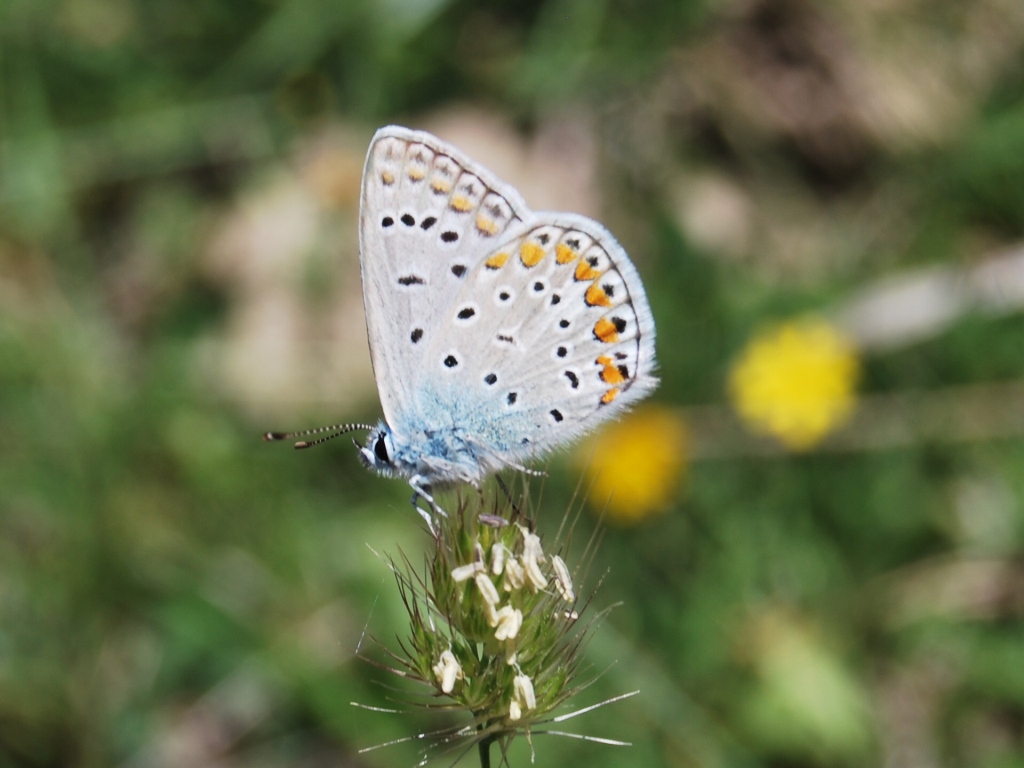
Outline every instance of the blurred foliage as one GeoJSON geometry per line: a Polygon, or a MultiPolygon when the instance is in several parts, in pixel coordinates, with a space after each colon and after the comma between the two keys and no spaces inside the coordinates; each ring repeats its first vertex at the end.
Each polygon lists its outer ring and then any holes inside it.
{"type": "MultiPolygon", "coordinates": [[[[826,313],[886,278],[942,266],[954,287],[968,285],[993,256],[1024,250],[1024,11],[1018,1],[606,0],[354,0],[0,0],[0,766],[413,764],[414,745],[356,755],[357,750],[438,726],[436,719],[357,710],[349,702],[389,707],[379,670],[355,657],[366,627],[385,643],[404,633],[402,605],[378,552],[417,554],[427,543],[401,484],[370,477],[342,443],[298,455],[259,443],[263,429],[371,418],[378,412],[364,342],[355,238],[361,158],[374,128],[394,121],[435,130],[516,183],[532,206],[574,208],[604,220],[629,250],[646,284],[659,331],[660,407],[694,426],[664,463],[684,475],[667,512],[605,531],[588,587],[603,577],[598,608],[620,601],[586,650],[597,680],[591,703],[638,687],[642,696],[589,713],[574,731],[634,742],[628,749],[537,736],[537,764],[716,766],[1024,766],[1024,444],[1021,400],[970,395],[969,386],[1024,380],[1021,262],[996,283],[1001,304],[907,304],[881,324],[894,326],[927,309],[943,319],[913,341],[860,349],[862,414],[898,396],[897,416],[939,391],[1003,430],[996,436],[938,420],[926,439],[876,440],[856,415],[837,442],[795,456],[750,437],[707,451],[728,425],[728,370],[757,329],[812,311],[826,313]]],[[[553,459],[540,499],[542,533],[580,506],[579,463],[553,459]]],[[[583,515],[575,538],[584,543],[598,520],[583,515]]],[[[531,757],[522,743],[510,755],[517,766],[531,757]]]]}

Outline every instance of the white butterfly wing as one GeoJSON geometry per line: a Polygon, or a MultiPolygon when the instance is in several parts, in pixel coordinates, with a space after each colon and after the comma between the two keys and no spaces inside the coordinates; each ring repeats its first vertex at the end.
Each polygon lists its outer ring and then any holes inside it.
{"type": "Polygon", "coordinates": [[[421,379],[427,372],[425,356],[435,334],[443,333],[442,318],[474,264],[489,250],[489,242],[529,214],[519,195],[453,148],[427,133],[391,126],[378,130],[371,143],[363,173],[360,230],[360,257],[365,311],[372,362],[385,419],[394,426],[399,416],[415,408],[421,379]]]}

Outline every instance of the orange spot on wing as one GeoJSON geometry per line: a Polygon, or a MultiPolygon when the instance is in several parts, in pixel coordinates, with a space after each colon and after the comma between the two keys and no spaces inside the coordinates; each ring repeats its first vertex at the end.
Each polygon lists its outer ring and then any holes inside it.
{"type": "Polygon", "coordinates": [[[612,306],[611,300],[606,293],[602,286],[595,282],[587,290],[585,296],[586,303],[590,306],[599,306],[608,307],[612,306]]]}
{"type": "Polygon", "coordinates": [[[436,179],[432,182],[431,186],[434,191],[438,193],[447,193],[451,188],[451,184],[447,181],[443,179],[436,179]]]}
{"type": "Polygon", "coordinates": [[[472,204],[470,200],[464,196],[459,195],[452,198],[450,202],[450,207],[457,212],[467,212],[472,208],[472,204]]]}
{"type": "Polygon", "coordinates": [[[488,258],[485,262],[485,267],[492,269],[499,269],[505,265],[509,258],[509,254],[506,252],[500,252],[488,258]]]}
{"type": "Polygon", "coordinates": [[[601,399],[601,404],[609,404],[619,395],[620,391],[618,388],[612,388],[605,392],[601,399]]]}
{"type": "Polygon", "coordinates": [[[496,234],[499,230],[497,222],[483,214],[478,214],[476,221],[476,226],[478,230],[487,235],[492,236],[496,234]]]}
{"type": "Polygon", "coordinates": [[[577,265],[574,276],[576,281],[588,281],[593,280],[600,276],[602,273],[596,269],[586,260],[581,260],[577,265]]]}
{"type": "Polygon", "coordinates": [[[381,179],[384,184],[389,186],[393,184],[395,180],[393,174],[386,170],[381,172],[381,179]]]}
{"type": "Polygon", "coordinates": [[[619,335],[616,326],[610,321],[605,318],[601,318],[594,326],[594,334],[599,340],[605,343],[616,343],[619,339],[619,335]]]}
{"type": "Polygon", "coordinates": [[[520,257],[523,264],[527,267],[532,267],[538,264],[544,258],[544,249],[538,244],[531,242],[526,242],[521,246],[520,253],[520,257]]]}
{"type": "Polygon", "coordinates": [[[559,264],[566,264],[575,260],[579,255],[576,251],[563,243],[559,243],[556,247],[556,262],[559,264]]]}
{"type": "Polygon", "coordinates": [[[408,178],[413,181],[418,181],[422,180],[425,176],[425,171],[420,168],[410,168],[407,173],[408,178]]]}
{"type": "Polygon", "coordinates": [[[596,362],[603,367],[600,376],[605,383],[612,384],[622,384],[626,379],[618,367],[614,365],[611,359],[606,356],[599,356],[596,362]]]}

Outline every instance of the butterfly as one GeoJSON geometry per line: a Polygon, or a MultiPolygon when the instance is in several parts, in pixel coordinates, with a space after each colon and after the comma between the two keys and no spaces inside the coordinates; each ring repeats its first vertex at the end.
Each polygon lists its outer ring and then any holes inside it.
{"type": "Polygon", "coordinates": [[[295,444],[306,448],[355,429],[369,430],[367,445],[356,443],[363,465],[381,474],[405,478],[414,490],[413,503],[423,499],[438,513],[431,489],[463,481],[476,486],[487,476],[508,467],[526,471],[525,463],[570,442],[619,414],[655,389],[655,325],[641,280],[623,248],[601,224],[580,214],[531,212],[515,189],[451,145],[426,132],[391,125],[377,131],[370,144],[363,172],[360,211],[360,258],[364,305],[372,363],[384,417],[377,425],[349,424],[291,433],[266,433],[265,440],[276,440],[334,430],[330,436],[295,444]]]}

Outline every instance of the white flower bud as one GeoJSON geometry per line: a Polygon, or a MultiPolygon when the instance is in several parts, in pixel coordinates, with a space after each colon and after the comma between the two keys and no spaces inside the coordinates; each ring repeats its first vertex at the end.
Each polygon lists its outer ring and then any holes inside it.
{"type": "Polygon", "coordinates": [[[495,605],[485,601],[484,607],[487,617],[488,625],[493,628],[497,626],[499,618],[495,605]]]}
{"type": "Polygon", "coordinates": [[[473,577],[483,569],[482,563],[472,563],[466,565],[458,566],[452,569],[451,575],[454,581],[458,583],[465,581],[473,577]]]}
{"type": "Polygon", "coordinates": [[[455,582],[460,583],[474,577],[477,574],[486,570],[484,563],[484,551],[481,545],[477,542],[474,549],[475,555],[474,562],[466,565],[458,566],[452,569],[452,577],[455,582]]]}
{"type": "Polygon", "coordinates": [[[441,684],[441,690],[447,694],[451,693],[454,688],[456,680],[464,678],[463,670],[451,650],[447,650],[441,653],[439,662],[432,669],[437,679],[441,684]]]}
{"type": "Polygon", "coordinates": [[[522,566],[517,559],[513,557],[509,557],[506,561],[505,566],[504,590],[509,592],[520,589],[523,585],[525,581],[525,573],[522,566]]]}
{"type": "Polygon", "coordinates": [[[546,587],[548,582],[540,568],[540,563],[544,561],[544,556],[540,539],[536,534],[530,533],[524,526],[519,526],[524,538],[524,549],[522,557],[523,568],[533,591],[535,592],[546,587]]]}
{"type": "Polygon", "coordinates": [[[500,600],[500,596],[496,588],[490,578],[483,572],[479,572],[474,576],[474,580],[485,602],[492,606],[496,605],[500,600]]]}
{"type": "Polygon", "coordinates": [[[513,681],[513,701],[518,701],[523,710],[530,710],[536,708],[536,701],[534,689],[531,681],[529,677],[523,674],[518,674],[513,681]]]}
{"type": "Polygon", "coordinates": [[[506,605],[497,611],[497,627],[495,633],[496,639],[500,641],[509,640],[515,638],[519,631],[522,625],[523,617],[522,612],[518,609],[514,609],[506,605]]]}
{"type": "Polygon", "coordinates": [[[556,555],[552,557],[552,566],[554,570],[555,578],[557,586],[562,597],[567,602],[572,603],[575,599],[571,577],[568,568],[560,556],[556,555]]]}
{"type": "Polygon", "coordinates": [[[499,541],[492,546],[491,553],[492,562],[491,563],[491,570],[493,575],[498,576],[502,574],[505,561],[505,546],[499,541]]]}

